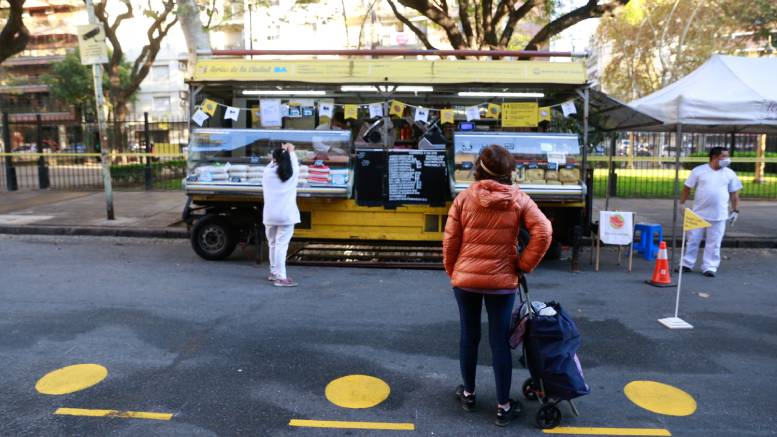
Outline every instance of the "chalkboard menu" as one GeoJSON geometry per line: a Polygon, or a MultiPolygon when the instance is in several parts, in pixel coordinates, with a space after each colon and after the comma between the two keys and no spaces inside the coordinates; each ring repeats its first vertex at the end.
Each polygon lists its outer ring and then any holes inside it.
{"type": "Polygon", "coordinates": [[[387,159],[388,174],[386,192],[386,199],[389,204],[395,204],[418,203],[436,205],[443,205],[449,196],[449,178],[445,151],[423,150],[392,150],[388,152],[387,159]]]}
{"type": "Polygon", "coordinates": [[[357,204],[364,206],[370,206],[383,205],[385,201],[386,155],[386,151],[382,149],[357,149],[356,153],[355,168],[355,178],[354,185],[357,204]]]}

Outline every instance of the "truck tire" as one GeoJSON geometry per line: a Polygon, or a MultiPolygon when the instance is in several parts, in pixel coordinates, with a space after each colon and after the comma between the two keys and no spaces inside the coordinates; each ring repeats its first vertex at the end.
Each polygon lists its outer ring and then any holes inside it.
{"type": "Polygon", "coordinates": [[[191,234],[191,242],[193,250],[202,258],[208,260],[221,260],[229,257],[236,247],[237,239],[235,234],[228,221],[223,217],[211,214],[198,219],[193,226],[191,234]]]}

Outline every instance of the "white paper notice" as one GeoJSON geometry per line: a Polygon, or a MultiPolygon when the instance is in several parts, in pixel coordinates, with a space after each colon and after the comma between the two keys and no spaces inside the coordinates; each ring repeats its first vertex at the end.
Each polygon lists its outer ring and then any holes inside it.
{"type": "Polygon", "coordinates": [[[478,120],[480,119],[480,110],[479,106],[470,106],[472,107],[467,107],[465,111],[467,121],[478,120]]]}
{"type": "Polygon", "coordinates": [[[239,108],[231,107],[226,107],[225,112],[224,119],[230,119],[234,121],[238,121],[240,111],[239,108]]]}
{"type": "Polygon", "coordinates": [[[633,212],[600,211],[599,231],[600,239],[604,244],[621,245],[631,244],[633,240],[633,212]]]}
{"type": "Polygon", "coordinates": [[[561,107],[563,114],[565,117],[569,117],[571,115],[576,114],[576,108],[573,101],[567,101],[562,104],[561,107]]]}
{"type": "Polygon", "coordinates": [[[320,102],[319,105],[319,117],[326,117],[330,119],[331,120],[333,116],[334,106],[335,105],[331,102],[320,102]]]}
{"type": "Polygon", "coordinates": [[[383,117],[383,103],[373,103],[368,106],[370,107],[369,108],[370,118],[376,118],[383,117]]]}
{"type": "Polygon", "coordinates": [[[260,111],[261,123],[263,127],[279,127],[282,125],[281,108],[281,101],[278,99],[262,99],[260,102],[260,111]]]}
{"type": "Polygon", "coordinates": [[[563,167],[567,161],[566,153],[562,152],[547,152],[547,163],[556,163],[559,168],[563,167]]]}
{"type": "Polygon", "coordinates": [[[418,107],[415,111],[415,115],[414,120],[416,121],[420,121],[425,123],[428,121],[429,115],[429,110],[428,108],[418,107]]]}
{"type": "Polygon", "coordinates": [[[202,126],[203,124],[209,117],[205,112],[200,109],[199,109],[193,114],[192,119],[198,126],[202,126]]]}

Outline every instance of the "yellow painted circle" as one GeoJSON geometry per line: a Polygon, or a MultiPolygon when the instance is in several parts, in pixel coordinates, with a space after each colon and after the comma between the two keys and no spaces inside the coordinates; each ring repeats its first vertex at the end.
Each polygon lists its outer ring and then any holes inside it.
{"type": "Polygon", "coordinates": [[[360,409],[373,407],[379,404],[389,397],[390,391],[389,385],[381,379],[365,375],[349,375],[331,381],[326,387],[325,392],[326,398],[335,405],[346,408],[360,409]]]}
{"type": "Polygon", "coordinates": [[[47,374],[38,380],[35,386],[36,390],[42,394],[55,395],[61,395],[71,393],[85,389],[97,384],[107,377],[108,371],[105,367],[97,364],[78,364],[61,368],[53,371],[47,374]]]}
{"type": "Polygon", "coordinates": [[[686,392],[673,386],[653,381],[632,381],[624,387],[624,392],[628,399],[638,406],[652,412],[665,415],[676,416],[688,416],[694,413],[697,408],[696,402],[692,396],[686,392]]]}

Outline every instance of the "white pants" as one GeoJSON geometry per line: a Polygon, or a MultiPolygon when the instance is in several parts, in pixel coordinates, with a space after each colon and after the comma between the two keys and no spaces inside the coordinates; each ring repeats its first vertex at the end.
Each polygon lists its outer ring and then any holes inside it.
{"type": "Polygon", "coordinates": [[[286,267],[285,263],[288,249],[294,230],[294,225],[265,225],[265,230],[269,248],[269,252],[270,270],[272,275],[279,279],[286,279],[286,267]]]}
{"type": "Polygon", "coordinates": [[[710,221],[711,227],[696,229],[687,232],[686,241],[685,253],[682,260],[682,265],[686,267],[693,268],[696,262],[700,244],[703,239],[705,240],[705,245],[701,270],[702,272],[709,271],[716,272],[720,263],[720,250],[721,244],[725,231],[726,220],[719,221],[710,221]]]}

